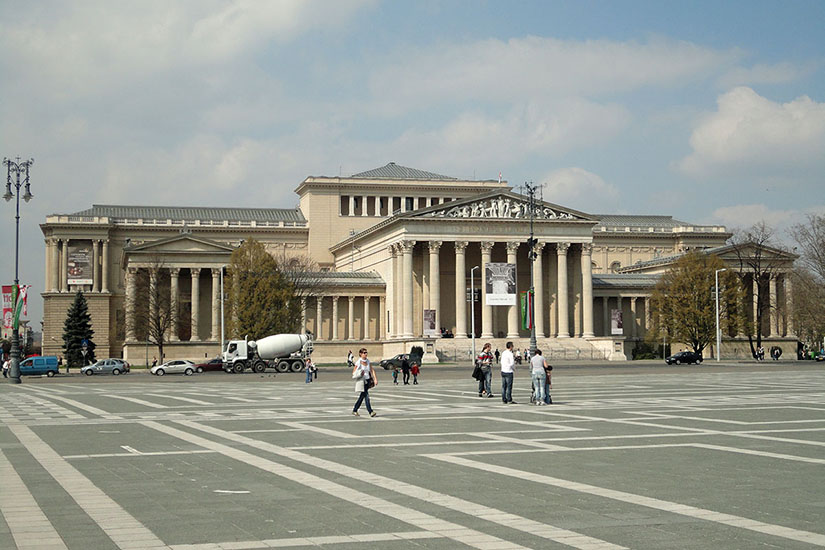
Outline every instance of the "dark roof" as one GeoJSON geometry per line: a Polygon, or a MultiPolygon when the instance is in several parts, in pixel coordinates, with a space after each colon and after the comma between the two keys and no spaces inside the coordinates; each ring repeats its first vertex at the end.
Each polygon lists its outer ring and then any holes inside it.
{"type": "Polygon", "coordinates": [[[305,223],[306,220],[299,208],[288,209],[260,208],[193,207],[169,206],[137,206],[115,205],[94,205],[90,208],[70,215],[86,217],[107,217],[116,219],[195,220],[230,221],[283,222],[294,222],[305,223]]]}
{"type": "Polygon", "coordinates": [[[651,289],[655,286],[661,275],[637,274],[593,274],[593,289],[604,288],[634,288],[651,289]]]}
{"type": "Polygon", "coordinates": [[[457,180],[457,178],[442,175],[430,172],[402,166],[391,162],[384,166],[352,175],[353,178],[392,180],[394,179],[401,180],[457,180]]]}
{"type": "Polygon", "coordinates": [[[622,215],[599,214],[595,215],[600,221],[599,225],[625,227],[629,226],[650,227],[669,227],[690,226],[695,225],[690,223],[676,220],[671,216],[653,215],[622,215]]]}
{"type": "Polygon", "coordinates": [[[385,283],[380,274],[374,271],[364,272],[353,272],[324,271],[320,272],[313,272],[304,276],[305,279],[316,281],[321,286],[327,285],[344,286],[385,286],[385,283]]]}

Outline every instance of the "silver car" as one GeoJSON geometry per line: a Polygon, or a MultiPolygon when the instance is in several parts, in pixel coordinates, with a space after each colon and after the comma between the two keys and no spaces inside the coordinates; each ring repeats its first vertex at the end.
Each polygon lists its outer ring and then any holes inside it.
{"type": "Polygon", "coordinates": [[[81,368],[80,373],[89,376],[95,374],[110,374],[117,375],[130,372],[130,364],[124,360],[116,358],[108,358],[106,359],[102,359],[91,365],[88,365],[81,368]]]}
{"type": "Polygon", "coordinates": [[[197,370],[193,362],[188,360],[171,360],[159,365],[151,368],[150,372],[154,375],[162,376],[168,373],[170,374],[177,373],[182,373],[186,375],[191,375],[197,370]]]}

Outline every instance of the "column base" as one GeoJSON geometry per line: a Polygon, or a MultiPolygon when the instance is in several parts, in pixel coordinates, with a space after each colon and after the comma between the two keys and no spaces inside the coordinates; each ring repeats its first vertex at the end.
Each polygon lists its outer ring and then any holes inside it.
{"type": "MultiPolygon", "coordinates": [[[[508,333],[506,337],[509,339],[512,338],[518,338],[520,337],[518,333],[508,333]]],[[[538,338],[538,335],[537,336],[538,338]]]]}
{"type": "Polygon", "coordinates": [[[487,338],[491,339],[495,337],[494,336],[492,333],[482,333],[480,337],[481,338],[487,338]]]}
{"type": "Polygon", "coordinates": [[[593,333],[584,333],[581,337],[586,339],[589,338],[594,338],[595,336],[595,334],[593,333]]]}
{"type": "Polygon", "coordinates": [[[559,334],[555,337],[558,339],[568,339],[570,338],[569,334],[559,334]]]}

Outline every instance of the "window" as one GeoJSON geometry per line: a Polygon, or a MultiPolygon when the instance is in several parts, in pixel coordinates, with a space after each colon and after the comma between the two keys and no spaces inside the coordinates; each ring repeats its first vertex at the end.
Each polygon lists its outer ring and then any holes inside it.
{"type": "Polygon", "coordinates": [[[410,211],[414,210],[415,208],[414,204],[415,200],[413,197],[405,197],[405,210],[409,212],[410,211]]]}
{"type": "Polygon", "coordinates": [[[349,196],[342,195],[340,198],[340,216],[350,216],[349,207],[349,196]]]}

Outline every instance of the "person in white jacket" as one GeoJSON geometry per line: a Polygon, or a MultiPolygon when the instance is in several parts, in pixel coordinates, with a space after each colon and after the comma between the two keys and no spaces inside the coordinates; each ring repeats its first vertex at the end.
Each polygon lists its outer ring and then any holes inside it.
{"type": "Polygon", "coordinates": [[[363,402],[371,417],[376,417],[377,413],[373,411],[370,403],[369,394],[369,388],[377,386],[378,382],[377,377],[371,363],[367,357],[368,353],[366,348],[359,349],[359,359],[355,361],[355,365],[352,372],[352,378],[356,380],[355,391],[360,394],[351,413],[355,416],[360,416],[358,410],[363,402]]]}

